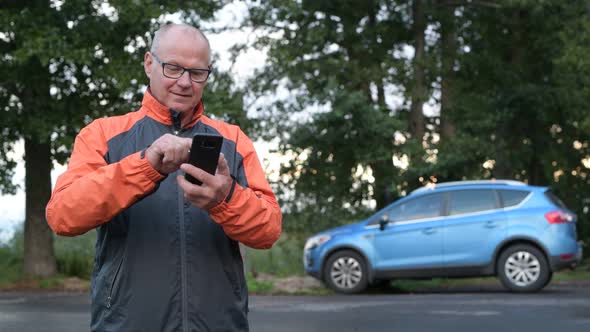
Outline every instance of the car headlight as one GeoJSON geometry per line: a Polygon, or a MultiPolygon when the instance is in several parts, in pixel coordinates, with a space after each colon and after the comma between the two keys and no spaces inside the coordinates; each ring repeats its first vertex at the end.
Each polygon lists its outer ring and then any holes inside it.
{"type": "Polygon", "coordinates": [[[325,235],[320,235],[314,236],[308,239],[305,245],[304,250],[310,250],[319,246],[331,239],[331,235],[327,235],[323,234],[325,235]]]}

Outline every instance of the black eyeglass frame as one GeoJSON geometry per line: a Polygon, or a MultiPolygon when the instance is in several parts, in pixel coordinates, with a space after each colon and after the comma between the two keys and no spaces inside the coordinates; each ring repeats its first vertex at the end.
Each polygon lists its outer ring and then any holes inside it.
{"type": "Polygon", "coordinates": [[[151,53],[152,57],[159,63],[161,64],[162,68],[162,73],[165,77],[173,79],[178,79],[183,76],[185,72],[189,72],[189,78],[192,82],[199,83],[203,83],[207,81],[211,73],[212,69],[190,68],[186,68],[182,66],[170,63],[164,62],[155,54],[151,53]],[[178,77],[166,75],[165,66],[170,66],[183,70],[178,77]],[[194,72],[207,72],[207,75],[204,80],[194,80],[190,74],[194,72]]]}

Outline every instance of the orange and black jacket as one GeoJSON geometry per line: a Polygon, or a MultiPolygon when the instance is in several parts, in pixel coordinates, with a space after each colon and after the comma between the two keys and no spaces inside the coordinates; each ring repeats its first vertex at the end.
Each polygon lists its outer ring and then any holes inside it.
{"type": "Polygon", "coordinates": [[[282,217],[278,203],[266,179],[251,141],[238,127],[204,116],[202,103],[197,106],[190,123],[181,128],[178,114],[158,102],[148,91],[139,110],[125,115],[96,120],[83,129],[77,137],[67,171],[59,177],[46,210],[47,221],[56,234],[71,236],[82,234],[92,229],[97,229],[96,251],[91,286],[92,310],[91,331],[247,331],[247,291],[238,241],[254,248],[270,248],[280,235],[282,217]],[[236,183],[227,199],[208,211],[194,207],[185,198],[175,179],[177,174],[162,175],[152,168],[142,153],[150,144],[167,132],[188,138],[197,133],[215,133],[224,136],[222,149],[236,183]]]}

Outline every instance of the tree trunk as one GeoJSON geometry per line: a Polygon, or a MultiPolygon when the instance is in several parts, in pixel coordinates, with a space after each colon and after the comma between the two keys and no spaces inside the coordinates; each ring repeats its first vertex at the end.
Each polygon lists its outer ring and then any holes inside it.
{"type": "MultiPolygon", "coordinates": [[[[511,110],[503,110],[504,114],[497,126],[496,135],[498,140],[496,158],[496,164],[494,170],[494,176],[499,179],[512,179],[520,170],[514,168],[512,152],[519,143],[519,137],[514,135],[512,131],[511,124],[513,117],[511,110]]],[[[528,14],[525,10],[515,9],[512,13],[511,26],[511,32],[513,35],[513,46],[507,50],[504,61],[518,73],[520,69],[526,67],[523,65],[527,42],[524,33],[525,26],[524,22],[528,14]]]]}
{"type": "Polygon", "coordinates": [[[26,202],[26,209],[24,235],[24,274],[27,278],[36,276],[45,277],[56,274],[56,263],[53,245],[53,234],[47,224],[45,216],[45,207],[51,195],[51,153],[49,139],[44,143],[40,143],[36,140],[32,139],[25,139],[25,167],[26,173],[25,180],[26,202]]]}
{"type": "Polygon", "coordinates": [[[441,40],[442,54],[441,65],[442,69],[441,80],[441,108],[440,112],[441,126],[441,143],[452,139],[455,135],[455,127],[451,120],[451,114],[453,110],[454,99],[453,101],[454,68],[453,70],[457,52],[457,37],[454,13],[455,7],[451,5],[450,0],[444,0],[447,5],[443,7],[443,18],[441,24],[441,40]]]}
{"type": "Polygon", "coordinates": [[[424,135],[425,129],[423,110],[423,105],[426,98],[425,75],[424,71],[425,57],[425,36],[426,20],[424,10],[424,0],[415,0],[413,3],[413,25],[414,45],[415,53],[413,61],[413,85],[411,91],[411,105],[409,130],[412,136],[421,143],[424,135]]]}

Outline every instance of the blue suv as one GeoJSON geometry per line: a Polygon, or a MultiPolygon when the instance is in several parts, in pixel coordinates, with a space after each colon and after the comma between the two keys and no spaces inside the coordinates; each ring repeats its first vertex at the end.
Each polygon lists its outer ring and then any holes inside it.
{"type": "Polygon", "coordinates": [[[335,291],[342,293],[358,293],[371,284],[396,278],[412,278],[497,276],[505,287],[514,292],[532,292],[540,290],[548,284],[554,272],[566,268],[574,268],[582,260],[582,246],[577,242],[576,227],[576,215],[565,206],[547,187],[529,186],[522,182],[501,180],[467,181],[442,183],[417,189],[407,196],[393,203],[367,219],[357,223],[327,230],[307,239],[304,250],[304,266],[307,273],[321,280],[335,291]]]}

